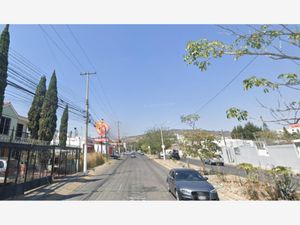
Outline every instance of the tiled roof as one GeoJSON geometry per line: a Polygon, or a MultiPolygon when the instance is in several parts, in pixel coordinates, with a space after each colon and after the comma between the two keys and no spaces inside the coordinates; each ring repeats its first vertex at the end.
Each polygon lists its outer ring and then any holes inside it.
{"type": "Polygon", "coordinates": [[[293,128],[300,128],[300,124],[292,124],[288,125],[288,127],[293,128]]]}

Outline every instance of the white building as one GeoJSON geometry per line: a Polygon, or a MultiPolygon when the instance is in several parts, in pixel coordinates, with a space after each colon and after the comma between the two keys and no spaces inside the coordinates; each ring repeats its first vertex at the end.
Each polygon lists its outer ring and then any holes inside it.
{"type": "Polygon", "coordinates": [[[300,124],[291,124],[287,126],[286,129],[289,133],[293,134],[294,133],[300,133],[300,124]]]}

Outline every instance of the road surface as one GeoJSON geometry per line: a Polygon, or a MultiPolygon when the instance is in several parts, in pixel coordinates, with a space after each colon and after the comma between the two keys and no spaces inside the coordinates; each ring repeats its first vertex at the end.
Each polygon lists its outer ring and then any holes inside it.
{"type": "MultiPolygon", "coordinates": [[[[168,193],[166,179],[168,170],[158,164],[146,156],[140,155],[137,154],[137,158],[132,158],[129,156],[124,156],[115,163],[107,168],[107,170],[101,172],[101,174],[96,174],[89,179],[82,181],[83,183],[70,194],[66,195],[59,195],[53,191],[44,194],[37,198],[33,198],[36,200],[176,200],[169,192],[168,193]]],[[[32,200],[32,199],[24,197],[24,199],[32,200]]],[[[51,190],[51,185],[49,187],[51,190]]]]}

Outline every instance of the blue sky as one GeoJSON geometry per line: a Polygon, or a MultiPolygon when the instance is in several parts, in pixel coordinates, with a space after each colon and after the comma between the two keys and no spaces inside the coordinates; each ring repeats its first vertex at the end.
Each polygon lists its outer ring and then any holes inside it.
{"type": "MultiPolygon", "coordinates": [[[[163,125],[170,128],[187,128],[180,121],[180,115],[196,112],[208,99],[213,96],[243,68],[252,59],[248,57],[235,61],[230,57],[215,61],[207,72],[200,72],[197,68],[187,65],[183,60],[186,45],[188,41],[203,38],[214,40],[230,41],[231,37],[215,25],[69,25],[78,40],[91,61],[91,65],[71,35],[66,25],[52,25],[81,64],[79,66],[50,25],[41,26],[65,53],[62,53],[43,32],[39,25],[10,25],[11,48],[25,57],[47,74],[47,84],[54,68],[57,74],[59,91],[61,95],[81,108],[85,107],[85,78],[80,76],[80,72],[92,71],[96,69],[97,75],[90,77],[90,103],[92,115],[97,119],[104,118],[112,126],[112,134],[116,137],[116,120],[121,122],[121,136],[140,134],[146,130],[155,126],[163,125]]],[[[274,61],[264,58],[258,58],[246,71],[219,96],[212,102],[199,112],[200,117],[198,127],[210,130],[230,130],[239,123],[235,119],[227,120],[226,115],[226,110],[233,106],[249,110],[251,117],[256,118],[262,115],[266,118],[270,118],[269,113],[258,105],[256,98],[271,106],[276,105],[278,97],[276,93],[263,94],[261,90],[256,89],[246,92],[242,89],[242,80],[253,75],[264,76],[268,78],[274,77],[283,72],[299,72],[299,66],[287,61],[274,61]]],[[[18,112],[22,115],[26,115],[31,104],[19,98],[7,95],[6,100],[11,101],[18,112]]],[[[70,115],[69,129],[76,127],[84,132],[84,121],[70,115]]],[[[294,99],[297,93],[289,90],[282,90],[286,99],[294,99]]],[[[61,111],[58,111],[58,126],[60,121],[61,111]]],[[[273,128],[280,128],[281,126],[269,124],[273,128]]],[[[90,132],[95,135],[94,129],[90,126],[90,132]]],[[[239,24],[238,29],[247,29],[239,24]]],[[[9,92],[15,92],[12,88],[8,87],[9,92]]],[[[261,121],[251,120],[259,125],[261,121]]],[[[35,74],[37,82],[39,74],[35,74]]],[[[1,31],[4,25],[0,25],[1,31]]]]}

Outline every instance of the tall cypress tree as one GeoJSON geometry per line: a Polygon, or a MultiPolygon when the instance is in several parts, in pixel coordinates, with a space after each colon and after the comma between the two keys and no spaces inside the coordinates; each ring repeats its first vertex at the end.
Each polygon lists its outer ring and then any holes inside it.
{"type": "Polygon", "coordinates": [[[59,133],[59,145],[62,146],[66,146],[67,137],[68,125],[68,104],[64,110],[61,120],[60,128],[59,133]]]}
{"type": "Polygon", "coordinates": [[[57,118],[56,113],[58,106],[57,85],[57,80],[55,71],[54,71],[51,78],[48,88],[46,92],[40,116],[39,125],[39,129],[38,136],[39,134],[39,139],[45,141],[50,142],[53,138],[54,132],[55,134],[57,118]]]}
{"type": "Polygon", "coordinates": [[[9,25],[6,25],[4,29],[1,34],[0,41],[0,118],[1,118],[3,106],[5,89],[7,85],[7,79],[8,59],[8,55],[10,40],[9,29],[9,25]]]}
{"type": "Polygon", "coordinates": [[[40,116],[44,99],[45,98],[46,88],[46,77],[44,76],[42,76],[38,85],[36,89],[35,95],[30,109],[28,113],[28,118],[29,122],[28,124],[28,128],[30,132],[32,140],[33,139],[38,139],[39,124],[40,116]]]}

